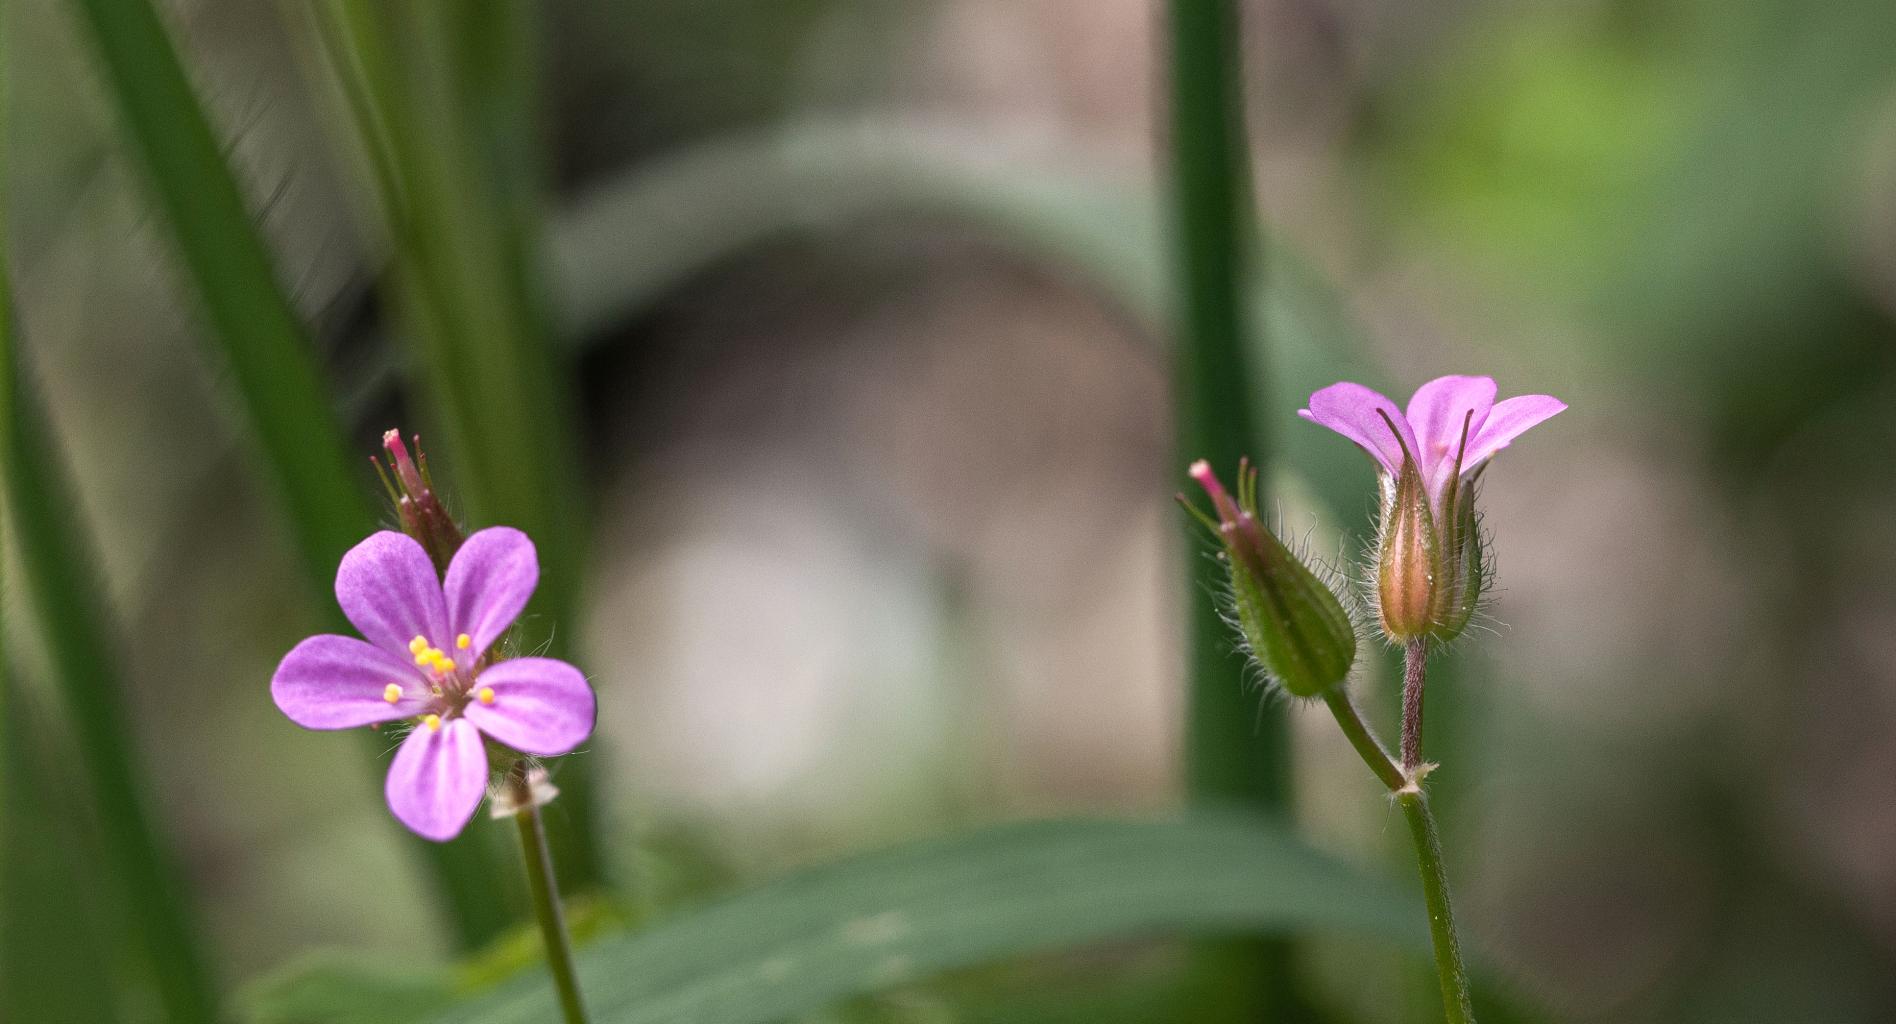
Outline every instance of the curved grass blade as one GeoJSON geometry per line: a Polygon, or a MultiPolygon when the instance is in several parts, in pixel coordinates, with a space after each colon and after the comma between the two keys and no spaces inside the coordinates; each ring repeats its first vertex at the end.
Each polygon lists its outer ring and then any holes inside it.
{"type": "MultiPolygon", "coordinates": [[[[220,354],[225,358],[308,572],[319,606],[335,615],[328,587],[342,554],[375,526],[355,476],[350,472],[307,337],[273,271],[270,258],[151,0],[77,0],[73,8],[100,55],[103,80],[131,144],[143,163],[156,205],[168,224],[220,354]]],[[[503,874],[477,835],[442,846],[410,838],[409,846],[427,860],[448,916],[464,946],[474,946],[505,929],[505,908],[490,897],[491,880],[503,874]]],[[[368,736],[364,748],[382,754],[383,742],[368,736]]]]}
{"type": "MultiPolygon", "coordinates": [[[[869,855],[792,875],[630,936],[609,940],[582,952],[580,973],[596,1024],[763,1024],[946,971],[1033,952],[1172,934],[1274,934],[1316,928],[1379,936],[1419,951],[1427,947],[1411,898],[1307,847],[1265,818],[1230,812],[1197,813],[1176,822],[1037,822],[1011,825],[869,855]]],[[[441,1024],[526,1024],[551,1018],[552,994],[541,978],[522,979],[475,1003],[442,1015],[441,1024]]]]}
{"type": "Polygon", "coordinates": [[[169,1019],[187,1023],[213,1020],[215,997],[181,872],[153,825],[135,763],[135,743],[126,722],[117,648],[88,545],[75,528],[74,500],[52,458],[44,417],[13,364],[5,463],[6,505],[19,554],[22,586],[44,644],[56,692],[98,820],[99,840],[131,926],[169,1019]]]}
{"type": "MultiPolygon", "coordinates": [[[[1049,154],[1036,144],[958,125],[872,120],[811,120],[706,142],[642,163],[549,219],[546,247],[560,338],[581,347],[649,311],[696,276],[787,237],[838,234],[897,216],[965,226],[1035,264],[1057,268],[1126,311],[1156,345],[1171,339],[1173,279],[1161,199],[1153,189],[1117,180],[1097,170],[1110,162],[1086,153],[1049,154]]],[[[1317,388],[1344,376],[1371,379],[1365,338],[1324,276],[1290,245],[1267,230],[1258,241],[1272,275],[1246,277],[1241,297],[1273,343],[1250,359],[1265,371],[1245,384],[1267,408],[1295,409],[1317,388]]],[[[1284,445],[1278,457],[1314,486],[1325,507],[1355,523],[1366,513],[1361,472],[1321,444],[1284,445]]]]}

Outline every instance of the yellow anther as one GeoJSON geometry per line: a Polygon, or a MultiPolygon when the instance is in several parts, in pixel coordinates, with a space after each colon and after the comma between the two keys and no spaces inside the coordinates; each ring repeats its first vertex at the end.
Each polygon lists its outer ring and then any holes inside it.
{"type": "Polygon", "coordinates": [[[494,705],[496,698],[495,692],[492,687],[481,687],[477,693],[477,697],[480,702],[485,705],[494,705]]]}
{"type": "Polygon", "coordinates": [[[434,651],[431,649],[425,649],[415,652],[414,656],[415,664],[419,666],[423,666],[427,665],[434,660],[434,651]]]}
{"type": "Polygon", "coordinates": [[[383,699],[390,704],[395,704],[402,698],[404,690],[400,684],[390,683],[385,688],[383,695],[383,699]]]}
{"type": "Polygon", "coordinates": [[[427,714],[422,720],[424,725],[431,731],[440,731],[442,724],[441,720],[438,714],[427,714]]]}
{"type": "Polygon", "coordinates": [[[416,635],[410,642],[408,646],[412,654],[419,654],[428,649],[429,645],[425,637],[421,635],[416,635]]]}
{"type": "Polygon", "coordinates": [[[471,638],[469,634],[461,633],[456,637],[455,646],[461,650],[468,650],[471,646],[471,638]]]}
{"type": "Polygon", "coordinates": [[[436,649],[430,652],[433,657],[432,667],[436,672],[444,674],[453,672],[456,666],[452,659],[440,650],[436,649]]]}

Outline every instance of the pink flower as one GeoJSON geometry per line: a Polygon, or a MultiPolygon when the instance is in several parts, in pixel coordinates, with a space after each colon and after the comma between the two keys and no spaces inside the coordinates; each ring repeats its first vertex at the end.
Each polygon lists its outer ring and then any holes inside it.
{"type": "Polygon", "coordinates": [[[1400,475],[1405,450],[1413,455],[1431,502],[1439,514],[1448,482],[1458,475],[1465,480],[1526,430],[1566,409],[1566,404],[1548,395],[1519,396],[1496,403],[1497,384],[1490,377],[1450,375],[1434,379],[1417,389],[1404,412],[1385,396],[1359,384],[1341,382],[1315,392],[1299,415],[1343,435],[1365,450],[1392,479],[1400,475]]]}
{"type": "Polygon", "coordinates": [[[495,660],[490,649],[521,613],[538,582],[537,556],[531,540],[519,530],[499,526],[474,533],[451,559],[444,584],[422,546],[402,533],[378,532],[347,552],[339,567],[335,591],[343,612],[368,641],[340,635],[317,635],[300,642],[280,663],[270,685],[275,703],[294,722],[309,729],[341,729],[406,719],[416,721],[395,756],[384,787],[388,805],[400,822],[424,838],[442,842],[457,835],[470,819],[487,787],[490,766],[482,735],[527,755],[554,756],[571,752],[593,731],[596,698],[581,672],[567,662],[537,657],[495,660]]]}

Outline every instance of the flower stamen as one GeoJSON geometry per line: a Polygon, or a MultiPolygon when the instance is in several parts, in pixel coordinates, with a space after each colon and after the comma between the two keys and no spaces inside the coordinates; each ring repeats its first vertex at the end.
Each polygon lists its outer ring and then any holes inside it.
{"type": "Polygon", "coordinates": [[[484,705],[493,705],[496,700],[496,695],[493,687],[481,687],[477,693],[478,700],[484,705]]]}
{"type": "Polygon", "coordinates": [[[387,703],[392,704],[398,703],[403,695],[403,687],[399,684],[395,683],[391,683],[386,686],[383,694],[383,698],[387,703]]]}
{"type": "Polygon", "coordinates": [[[422,724],[430,730],[437,732],[442,728],[442,721],[439,715],[430,713],[422,718],[422,724]]]}
{"type": "Polygon", "coordinates": [[[468,650],[471,646],[471,638],[469,634],[462,633],[457,636],[455,643],[456,648],[460,650],[468,650]]]}

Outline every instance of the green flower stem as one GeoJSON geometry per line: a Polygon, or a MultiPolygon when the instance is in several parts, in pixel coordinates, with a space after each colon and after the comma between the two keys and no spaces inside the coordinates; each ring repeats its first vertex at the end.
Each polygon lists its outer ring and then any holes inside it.
{"type": "Polygon", "coordinates": [[[565,921],[542,818],[526,777],[524,763],[509,773],[508,783],[520,809],[515,815],[531,897],[544,943],[548,968],[554,982],[566,1024],[588,1024],[574,966],[572,947],[565,921]]]}
{"type": "Polygon", "coordinates": [[[1336,686],[1325,692],[1324,698],[1345,735],[1374,774],[1394,793],[1404,786],[1403,774],[1365,724],[1343,686],[1336,686]]]}
{"type": "MultiPolygon", "coordinates": [[[[1419,776],[1397,765],[1368,729],[1343,686],[1328,690],[1324,698],[1345,735],[1370,769],[1395,797],[1408,822],[1415,848],[1429,919],[1434,958],[1443,1000],[1447,1024],[1474,1024],[1468,979],[1453,921],[1452,909],[1438,830],[1419,776]]],[[[1408,648],[1413,656],[1405,674],[1415,681],[1418,694],[1426,656],[1419,641],[1408,648]]]]}
{"type": "Polygon", "coordinates": [[[1467,975],[1455,929],[1438,830],[1425,793],[1413,783],[1398,791],[1397,800],[1407,818],[1415,848],[1427,906],[1435,962],[1447,1024],[1473,1024],[1473,1012],[1467,975]]]}

